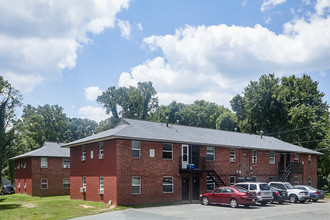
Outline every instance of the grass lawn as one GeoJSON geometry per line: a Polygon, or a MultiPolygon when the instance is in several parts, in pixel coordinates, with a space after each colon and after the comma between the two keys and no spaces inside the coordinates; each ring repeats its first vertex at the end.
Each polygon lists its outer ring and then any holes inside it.
{"type": "Polygon", "coordinates": [[[329,192],[325,194],[325,198],[330,198],[330,192],[329,192]]]}
{"type": "Polygon", "coordinates": [[[31,197],[27,195],[14,194],[10,195],[0,196],[0,219],[12,220],[13,219],[65,219],[94,214],[115,210],[120,210],[128,207],[117,207],[111,210],[108,205],[100,202],[93,202],[78,200],[70,200],[69,195],[63,196],[37,197],[31,197]]]}

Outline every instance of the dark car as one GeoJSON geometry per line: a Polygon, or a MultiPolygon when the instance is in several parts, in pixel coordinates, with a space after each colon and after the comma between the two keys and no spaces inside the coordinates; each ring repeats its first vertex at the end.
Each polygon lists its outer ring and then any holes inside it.
{"type": "Polygon", "coordinates": [[[15,193],[15,191],[14,186],[10,185],[6,185],[2,187],[1,190],[1,195],[7,194],[11,194],[15,193]]]}
{"type": "Polygon", "coordinates": [[[279,203],[280,204],[284,204],[282,203],[286,200],[288,200],[288,195],[286,190],[273,186],[270,186],[271,190],[272,190],[274,199],[270,202],[273,203],[275,201],[279,203]]]}
{"type": "Polygon", "coordinates": [[[244,207],[248,207],[251,205],[255,204],[258,200],[258,199],[255,193],[251,192],[249,192],[245,189],[240,187],[231,187],[227,186],[225,187],[221,187],[217,188],[211,192],[202,194],[200,196],[200,200],[203,205],[214,204],[229,204],[229,205],[234,208],[239,206],[237,205],[244,205],[244,207]]]}
{"type": "Polygon", "coordinates": [[[309,195],[310,195],[310,199],[309,201],[317,202],[320,199],[324,199],[325,197],[324,191],[322,190],[316,189],[310,186],[304,185],[298,185],[294,186],[295,188],[304,190],[308,191],[309,195]]]}

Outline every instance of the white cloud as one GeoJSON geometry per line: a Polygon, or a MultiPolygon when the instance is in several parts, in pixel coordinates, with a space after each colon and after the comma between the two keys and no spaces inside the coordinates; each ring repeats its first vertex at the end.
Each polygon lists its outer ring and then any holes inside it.
{"type": "Polygon", "coordinates": [[[327,76],[327,72],[326,71],[322,71],[318,74],[323,77],[327,76]]]}
{"type": "Polygon", "coordinates": [[[242,7],[244,7],[248,4],[248,0],[243,0],[241,3],[242,7]]]}
{"type": "Polygon", "coordinates": [[[107,115],[105,109],[100,107],[94,107],[89,105],[87,106],[81,107],[78,111],[79,117],[81,118],[85,118],[99,122],[108,118],[109,118],[109,115],[107,115]]]}
{"type": "Polygon", "coordinates": [[[129,39],[131,34],[131,28],[132,28],[130,23],[129,22],[129,21],[118,20],[118,27],[120,28],[121,32],[121,36],[127,39],[129,39]]]}
{"type": "Polygon", "coordinates": [[[36,1],[13,0],[0,2],[0,71],[15,87],[24,91],[30,91],[39,83],[44,80],[52,80],[60,78],[64,68],[72,68],[76,65],[77,51],[90,41],[87,36],[87,33],[100,34],[104,29],[113,27],[116,19],[116,14],[123,9],[128,7],[129,0],[114,0],[110,1],[102,0],[85,0],[59,1],[55,0],[43,1],[40,0],[36,1]]]}
{"type": "Polygon", "coordinates": [[[269,24],[271,22],[271,18],[269,17],[265,17],[263,18],[266,24],[269,24]]]}
{"type": "Polygon", "coordinates": [[[318,15],[322,15],[326,14],[330,12],[330,1],[328,0],[318,0],[316,5],[315,8],[317,12],[318,15]]]}
{"type": "Polygon", "coordinates": [[[97,97],[102,94],[102,91],[98,88],[100,87],[95,86],[97,87],[92,87],[84,88],[85,94],[86,99],[90,101],[96,101],[97,97]]]}
{"type": "Polygon", "coordinates": [[[143,28],[142,25],[140,24],[142,23],[138,23],[137,25],[139,30],[141,30],[142,32],[143,28]]]}
{"type": "Polygon", "coordinates": [[[275,7],[275,6],[286,2],[286,0],[264,0],[261,6],[260,10],[263,11],[269,10],[270,8],[275,7]]]}
{"type": "Polygon", "coordinates": [[[294,20],[284,25],[282,34],[277,34],[257,24],[254,28],[249,27],[220,25],[214,26],[200,26],[194,27],[190,26],[177,30],[175,34],[162,36],[151,36],[144,39],[144,43],[153,50],[160,49],[164,54],[132,68],[130,72],[122,73],[119,82],[119,86],[135,85],[140,81],[153,81],[162,105],[174,100],[190,103],[198,98],[229,106],[228,100],[238,93],[247,85],[250,80],[256,80],[261,74],[276,73],[280,75],[286,73],[293,74],[297,73],[319,71],[330,68],[330,15],[324,18],[313,14],[308,21],[301,19],[294,20]]]}

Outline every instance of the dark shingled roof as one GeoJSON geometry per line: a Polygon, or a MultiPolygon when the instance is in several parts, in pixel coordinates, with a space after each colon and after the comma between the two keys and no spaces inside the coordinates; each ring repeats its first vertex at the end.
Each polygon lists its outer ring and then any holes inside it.
{"type": "Polygon", "coordinates": [[[13,160],[17,159],[31,157],[70,157],[70,149],[63,148],[60,146],[64,143],[45,142],[43,146],[41,148],[34,150],[30,152],[25,153],[11,158],[9,158],[13,160]]]}
{"type": "Polygon", "coordinates": [[[121,118],[119,122],[115,128],[66,144],[63,144],[62,147],[71,147],[79,145],[112,139],[119,138],[140,140],[190,144],[223,147],[239,148],[261,150],[277,151],[301,153],[321,155],[321,153],[305,148],[282,141],[273,137],[263,135],[262,139],[259,135],[254,135],[237,132],[233,132],[211,129],[187,126],[170,124],[167,128],[165,123],[159,123],[147,121],[121,118]]]}

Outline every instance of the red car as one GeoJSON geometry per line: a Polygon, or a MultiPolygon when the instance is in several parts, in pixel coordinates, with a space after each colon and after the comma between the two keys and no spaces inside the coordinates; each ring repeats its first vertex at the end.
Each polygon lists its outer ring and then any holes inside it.
{"type": "Polygon", "coordinates": [[[203,205],[214,204],[230,204],[230,206],[234,208],[238,207],[238,205],[244,205],[244,207],[248,207],[253,204],[255,204],[258,200],[256,194],[252,192],[248,192],[246,189],[239,187],[232,187],[226,186],[224,187],[219,187],[209,193],[205,193],[200,195],[200,200],[203,205]]]}

